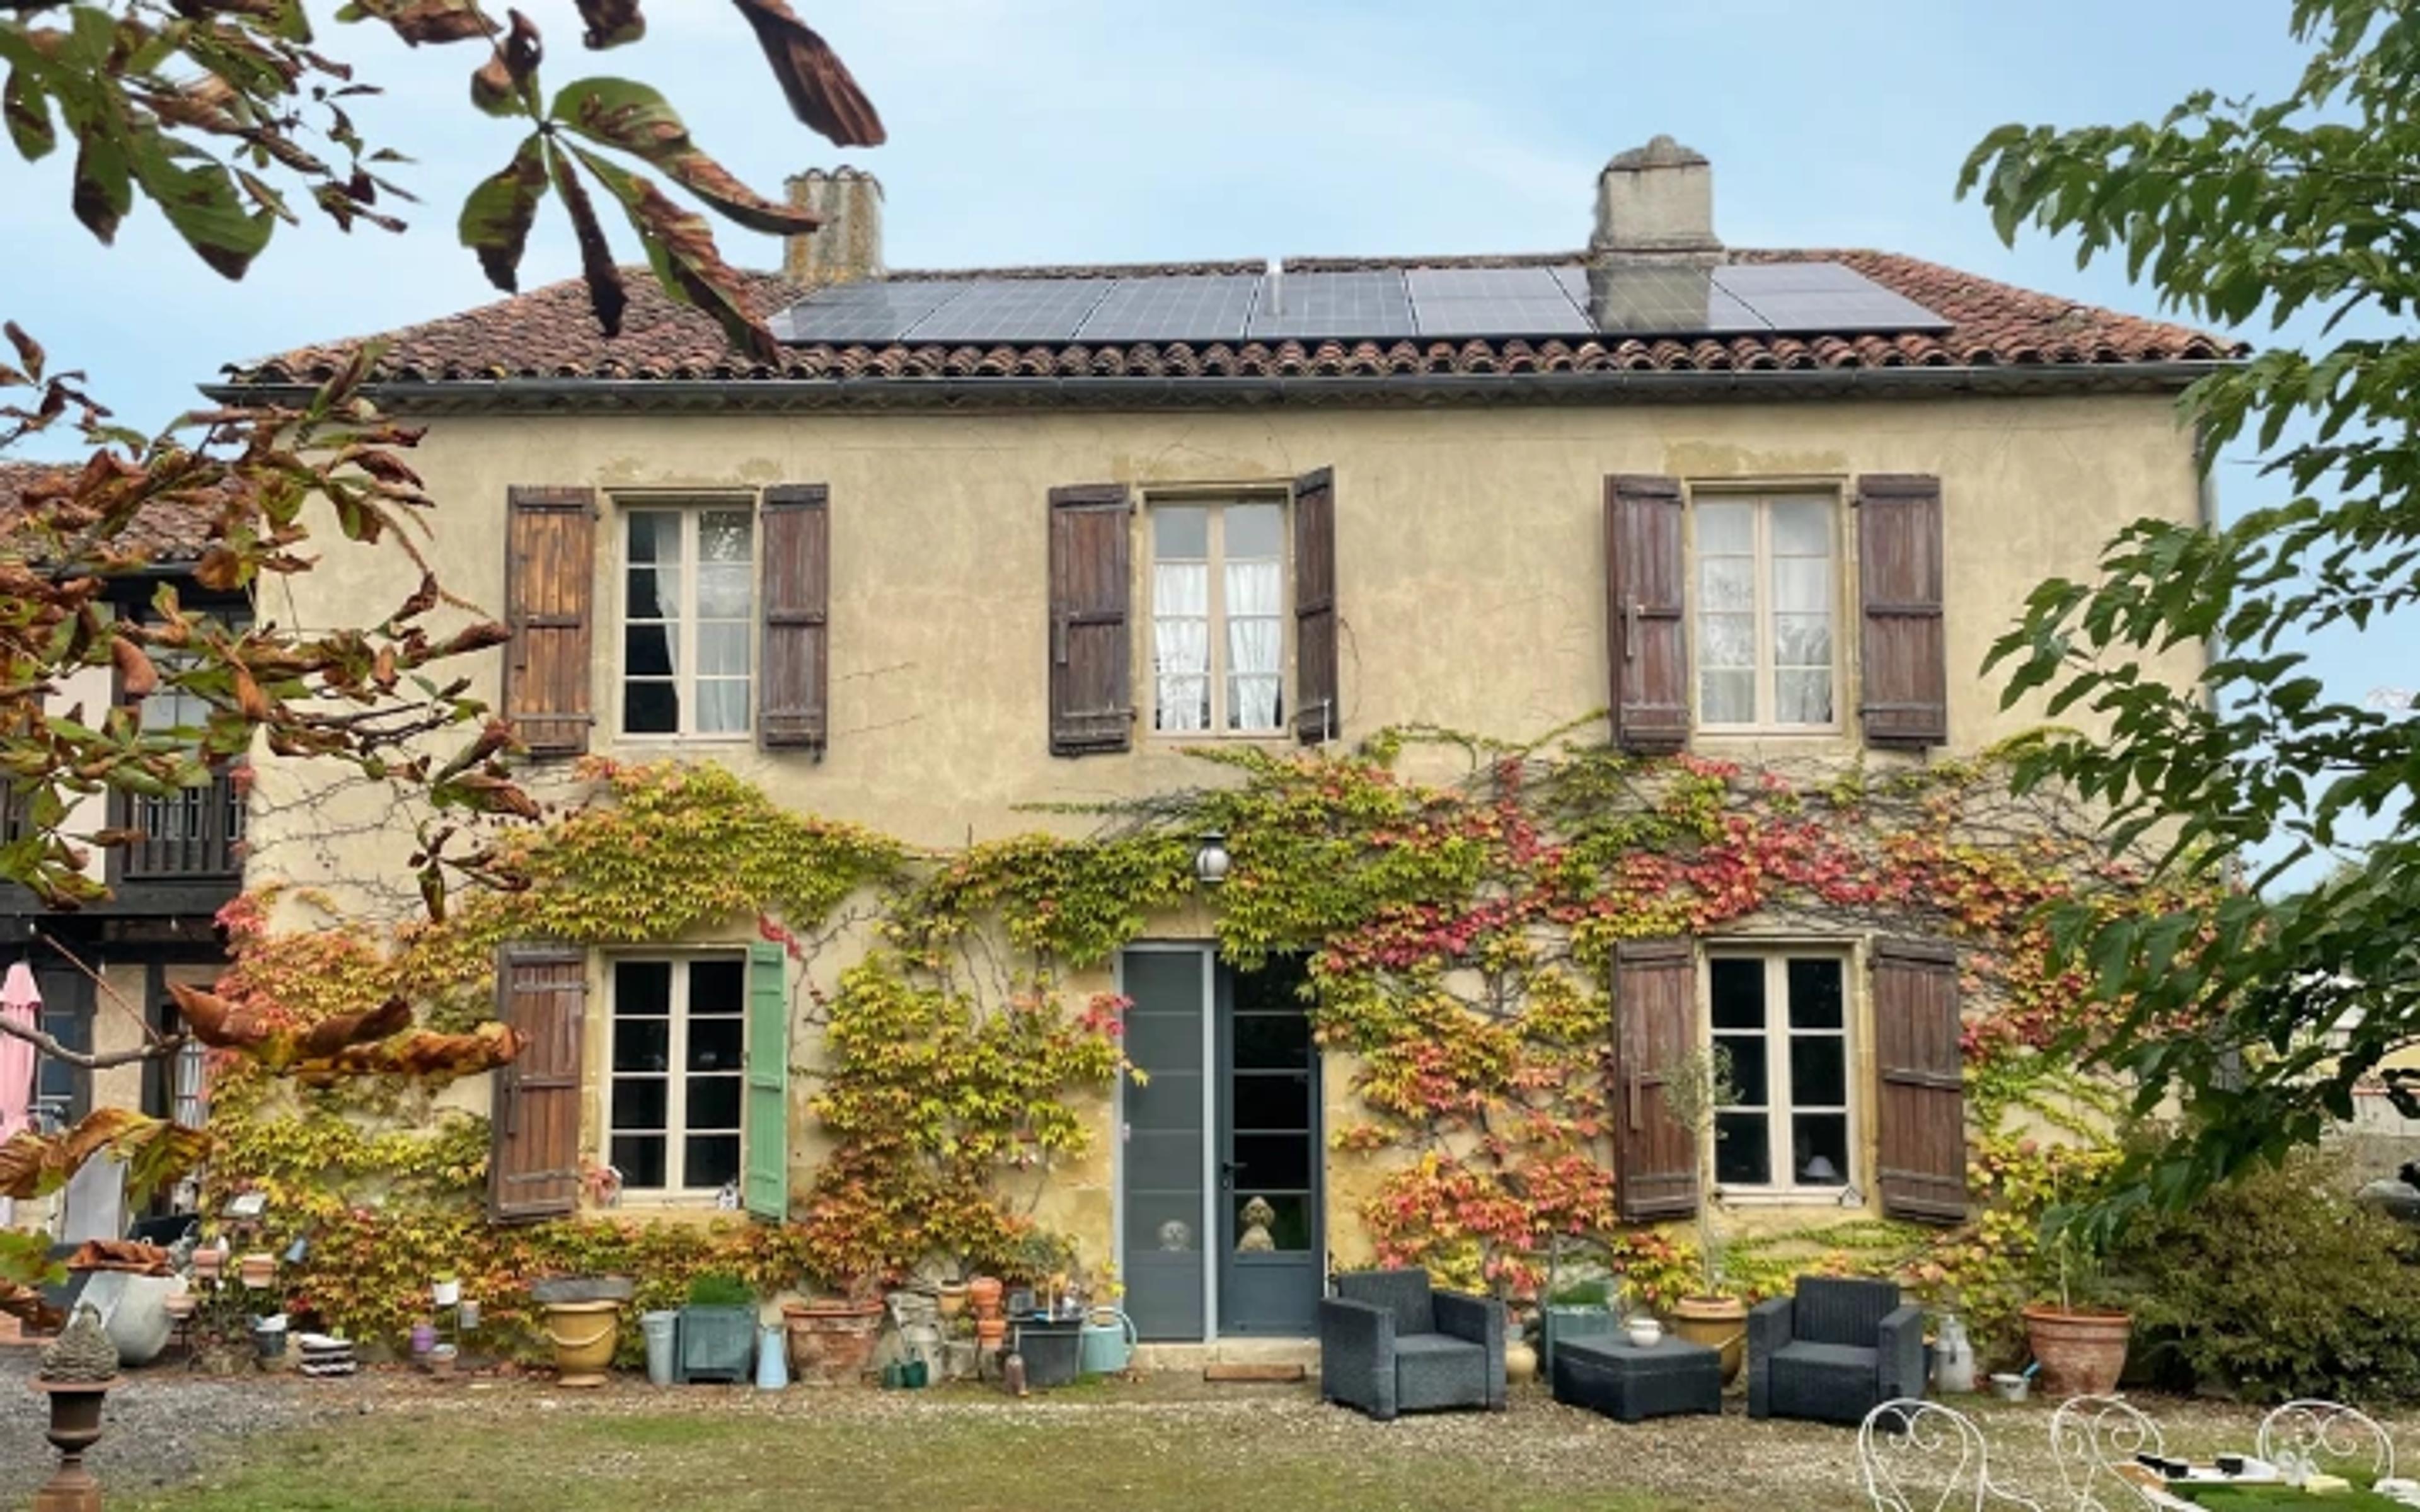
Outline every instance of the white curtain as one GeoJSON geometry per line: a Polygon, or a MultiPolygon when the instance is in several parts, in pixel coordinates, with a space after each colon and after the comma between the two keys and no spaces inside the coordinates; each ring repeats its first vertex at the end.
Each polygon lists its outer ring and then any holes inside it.
{"type": "Polygon", "coordinates": [[[1278,724],[1282,647],[1280,612],[1282,586],[1280,564],[1273,561],[1232,563],[1226,568],[1227,646],[1230,679],[1230,723],[1234,729],[1269,730],[1278,724]]]}
{"type": "Polygon", "coordinates": [[[1210,654],[1209,630],[1209,566],[1202,563],[1156,563],[1153,582],[1154,647],[1156,686],[1156,729],[1180,733],[1200,733],[1207,729],[1207,698],[1210,654]]]}

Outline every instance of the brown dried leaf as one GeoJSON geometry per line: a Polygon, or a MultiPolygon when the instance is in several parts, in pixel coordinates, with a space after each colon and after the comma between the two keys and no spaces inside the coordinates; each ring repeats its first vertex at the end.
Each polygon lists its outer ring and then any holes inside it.
{"type": "Polygon", "coordinates": [[[734,0],[755,32],[762,48],[798,118],[840,147],[881,146],[887,136],[877,113],[830,44],[794,14],[784,0],[734,0]]]}
{"type": "Polygon", "coordinates": [[[383,22],[403,40],[413,45],[426,42],[445,43],[491,36],[492,26],[471,0],[355,0],[339,18],[350,21],[365,16],[383,22]]]}
{"type": "Polygon", "coordinates": [[[122,1137],[154,1122],[137,1111],[121,1107],[96,1109],[76,1124],[48,1138],[22,1130],[0,1147],[0,1196],[30,1198],[56,1189],[89,1157],[122,1137]]]}
{"type": "Polygon", "coordinates": [[[695,145],[680,116],[659,92],[644,85],[616,78],[591,78],[563,87],[550,113],[595,143],[627,151],[654,164],[736,223],[770,235],[812,233],[821,223],[813,213],[761,197],[695,145]]]}
{"type": "Polygon", "coordinates": [[[39,382],[43,377],[46,356],[45,349],[12,319],[0,324],[0,331],[13,346],[31,380],[39,382]]]}
{"type": "Polygon", "coordinates": [[[273,706],[250,671],[240,664],[232,668],[235,697],[240,710],[247,719],[256,723],[268,721],[272,716],[273,706]]]}
{"type": "Polygon", "coordinates": [[[517,84],[529,79],[535,71],[543,58],[543,44],[538,29],[522,12],[516,8],[508,10],[509,31],[501,50],[510,77],[517,84]]]}
{"type": "Polygon", "coordinates": [[[780,363],[782,349],[750,306],[739,275],[721,259],[706,221],[666,198],[652,181],[574,147],[571,150],[622,204],[666,292],[714,316],[734,347],[768,364],[780,363]]]}
{"type": "Polygon", "coordinates": [[[157,669],[144,650],[122,635],[112,639],[111,655],[117,673],[122,696],[129,701],[141,701],[155,690],[159,681],[157,669]]]}
{"type": "Polygon", "coordinates": [[[172,982],[167,987],[173,1001],[194,1034],[204,1045],[224,1050],[259,1045],[270,1036],[270,1025],[257,1011],[192,986],[172,982]]]}
{"type": "Polygon", "coordinates": [[[606,338],[617,337],[621,330],[621,316],[628,300],[587,191],[565,159],[549,144],[548,165],[552,179],[573,221],[593,310],[606,338]]]}
{"type": "Polygon", "coordinates": [[[645,34],[645,21],[640,10],[640,0],[577,0],[577,8],[586,27],[583,41],[590,50],[602,50],[639,40],[645,34]]]}
{"type": "Polygon", "coordinates": [[[298,1049],[304,1059],[330,1057],[349,1045],[373,1043],[400,1032],[411,1026],[413,1014],[408,1002],[399,997],[391,997],[376,1009],[361,1012],[331,1015],[313,1024],[301,1037],[298,1049]]]}

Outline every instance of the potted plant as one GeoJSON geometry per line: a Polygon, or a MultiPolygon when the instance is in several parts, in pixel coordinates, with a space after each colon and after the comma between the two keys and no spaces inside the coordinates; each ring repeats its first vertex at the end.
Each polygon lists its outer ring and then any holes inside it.
{"type": "Polygon", "coordinates": [[[617,1346],[620,1308],[633,1297],[635,1288],[629,1278],[618,1276],[557,1276],[534,1279],[528,1288],[533,1301],[542,1311],[545,1331],[554,1352],[559,1386],[591,1388],[604,1385],[617,1346]]]}
{"type": "Polygon", "coordinates": [[[792,1378],[801,1383],[856,1384],[872,1362],[885,1306],[876,1293],[877,1278],[862,1278],[847,1286],[844,1295],[783,1305],[792,1378]]]}
{"type": "MultiPolygon", "coordinates": [[[[1696,1206],[1700,1275],[1698,1290],[1673,1304],[1674,1332],[1690,1342],[1716,1350],[1720,1354],[1722,1381],[1726,1386],[1736,1377],[1744,1359],[1747,1308],[1744,1299],[1725,1292],[1721,1244],[1714,1211],[1717,1192],[1709,1190],[1696,1206]]],[[[1738,1100],[1729,1051],[1718,1047],[1694,1049],[1677,1056],[1663,1068],[1667,1109],[1670,1117],[1692,1135],[1692,1148],[1702,1150],[1714,1128],[1716,1110],[1738,1100]]]]}
{"type": "Polygon", "coordinates": [[[753,1367],[757,1312],[752,1290],[737,1276],[707,1273],[692,1278],[678,1319],[675,1378],[681,1384],[706,1381],[747,1383],[753,1367]]]}
{"type": "Polygon", "coordinates": [[[2132,1313],[2122,1305],[2121,1292],[2107,1273],[2102,1250],[2063,1212],[2055,1212],[2044,1220],[2045,1240],[2038,1251],[2038,1288],[2044,1299],[2022,1309],[2030,1350],[2040,1365],[2045,1393],[2056,1398],[2079,1395],[2107,1396],[2115,1390],[2125,1365],[2133,1323],[2132,1313]]]}

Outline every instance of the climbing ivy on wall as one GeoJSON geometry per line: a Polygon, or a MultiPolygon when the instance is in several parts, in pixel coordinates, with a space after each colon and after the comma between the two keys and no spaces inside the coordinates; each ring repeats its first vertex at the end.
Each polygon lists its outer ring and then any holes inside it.
{"type": "MultiPolygon", "coordinates": [[[[1731,1282],[1753,1294],[1801,1268],[1892,1269],[1978,1303],[2016,1286],[2057,1150],[2101,1149],[2113,1103],[2076,1075],[2063,1045],[2106,1020],[2087,980],[2056,964],[2041,905],[2082,899],[2108,916],[2180,903],[2147,897],[2130,869],[2104,859],[2085,813],[2046,794],[2011,795],[2001,752],[1976,762],[1866,769],[1749,767],[1692,757],[1643,760],[1558,737],[1518,747],[1435,731],[1394,731],[1352,752],[1212,749],[1202,787],[1075,813],[1091,834],[1025,836],[925,855],[856,826],[794,814],[716,765],[584,764],[591,799],[493,842],[525,886],[458,900],[449,915],[383,932],[357,923],[311,933],[270,931],[268,898],[231,904],[229,996],[306,1018],[401,994],[456,1026],[485,1015],[495,946],[519,937],[614,945],[673,939],[751,917],[802,966],[833,936],[862,925],[879,943],[826,992],[807,991],[799,1018],[825,1031],[812,1109],[835,1142],[778,1242],[752,1238],[749,1264],[786,1264],[828,1286],[875,1279],[927,1263],[995,1267],[1065,1249],[1002,1196],[1001,1176],[1082,1152],[1097,1126],[1077,1105],[1121,1072],[1116,998],[1069,999],[1066,973],[1098,966],[1194,892],[1195,836],[1222,830],[1233,862],[1212,916],[1221,953],[1240,968],[1298,953],[1320,1042],[1350,1056],[1360,1114],[1330,1136],[1384,1171],[1359,1215],[1383,1261],[1424,1264],[1450,1281],[1529,1293],[1558,1236],[1599,1241],[1651,1298],[1679,1290],[1691,1262],[1684,1243],[1618,1225],[1603,1141],[1611,958],[1621,940],[1763,924],[1945,935],[1961,943],[1978,1190],[1991,1197],[1977,1223],[1947,1238],[1861,1219],[1735,1247],[1731,1282]],[[2029,1145],[2015,1131],[2029,1116],[2064,1137],[2029,1145]]],[[[454,1114],[410,1134],[365,1132],[424,1094],[389,1089],[395,1106],[312,1106],[309,1093],[220,1100],[220,1183],[273,1183],[327,1231],[442,1211],[430,1242],[545,1264],[581,1252],[551,1224],[487,1239],[471,1208],[485,1146],[484,1123],[454,1114]],[[299,1195],[357,1180],[380,1189],[374,1204],[299,1195]]]]}

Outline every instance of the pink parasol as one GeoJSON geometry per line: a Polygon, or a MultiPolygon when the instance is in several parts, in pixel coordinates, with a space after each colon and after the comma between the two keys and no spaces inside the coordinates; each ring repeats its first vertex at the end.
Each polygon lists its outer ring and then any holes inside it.
{"type": "MultiPolygon", "coordinates": [[[[12,1035],[0,1035],[0,1142],[30,1126],[35,1077],[36,1049],[30,1041],[12,1035]]],[[[22,960],[10,965],[0,984],[0,1016],[28,1030],[38,1027],[41,997],[31,967],[22,960]]]]}

